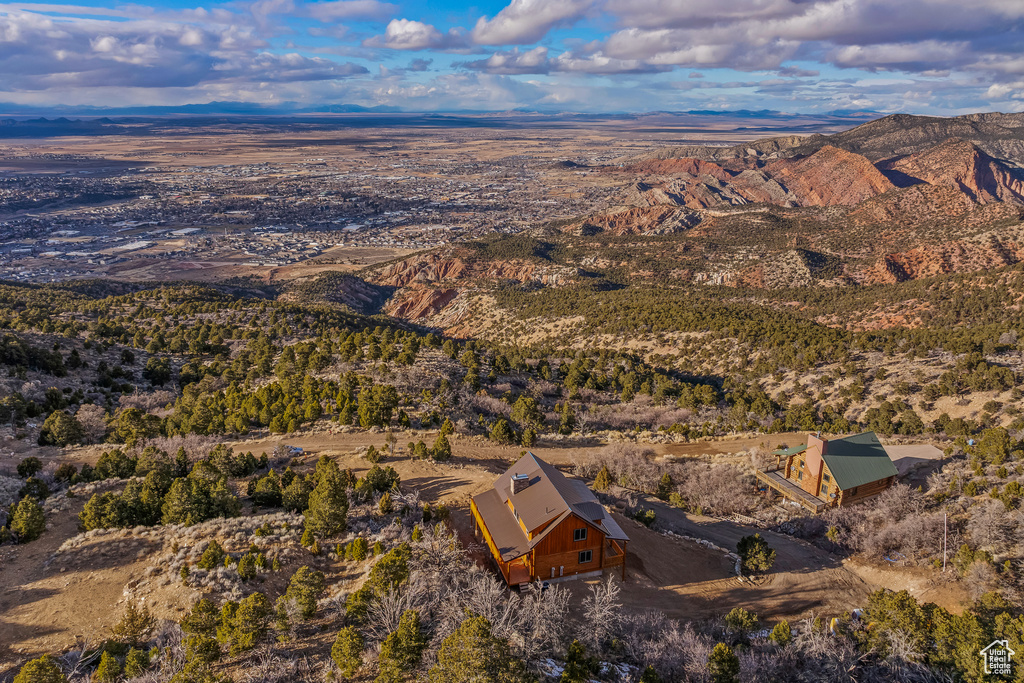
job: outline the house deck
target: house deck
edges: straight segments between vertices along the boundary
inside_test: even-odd
[[[776,471],[770,471],[758,469],[756,473],[757,479],[787,498],[796,502],[815,513],[821,512],[825,507],[826,503],[821,499],[808,493]]]

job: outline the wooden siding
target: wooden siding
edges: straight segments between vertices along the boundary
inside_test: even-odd
[[[545,579],[552,577],[551,569],[554,568],[554,576],[566,576],[601,569],[603,565],[604,534],[591,524],[571,514],[549,532],[533,549],[534,574],[536,578]],[[592,550],[593,557],[590,562],[582,564],[578,563],[579,551]],[[587,539],[582,541],[573,541],[574,531],[580,528],[587,528]]]
[[[826,463],[823,463],[822,474],[829,475],[829,482],[822,488],[822,477],[813,474],[800,466],[806,463],[800,455],[789,456],[784,467],[785,477],[810,495],[820,498],[826,506],[841,506],[848,505],[877,496],[893,484],[895,477],[890,477],[859,486],[854,489],[841,491]],[[797,475],[802,471],[804,476],[798,480]],[[834,499],[831,494],[835,494]]]
[[[859,486],[854,489],[843,491],[838,500],[838,505],[848,505],[872,498],[880,494],[892,486],[895,480],[894,476]]]
[[[508,582],[509,576],[509,572],[508,563],[501,560],[498,550],[484,522],[474,501],[471,500],[471,509],[475,522],[475,526],[483,538],[502,574],[504,579]]]

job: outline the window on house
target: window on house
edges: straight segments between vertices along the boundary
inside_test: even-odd
[[[797,480],[800,481],[801,481],[803,477],[803,473],[801,470],[797,475]]]
[[[593,550],[587,550],[579,552],[579,556],[578,563],[583,564],[591,562],[593,558]]]
[[[587,536],[587,528],[579,528],[574,530],[573,539],[575,541],[581,541],[586,540]]]
[[[823,473],[822,477],[823,481],[827,483],[828,482],[830,481],[830,478],[828,474],[824,473]]]

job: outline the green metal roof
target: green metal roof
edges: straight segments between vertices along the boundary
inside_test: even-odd
[[[779,449],[772,452],[773,455],[787,456],[786,457],[800,453],[806,450],[807,446],[805,445],[799,445],[792,447],[783,449]]]
[[[823,458],[841,490],[845,490],[897,475],[898,471],[874,432],[866,432],[856,435],[827,441]]]

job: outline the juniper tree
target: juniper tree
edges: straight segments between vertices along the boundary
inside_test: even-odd
[[[599,666],[594,658],[588,657],[584,645],[575,639],[569,646],[565,659],[565,666],[558,683],[586,683],[599,673]]]
[[[452,455],[451,447],[448,439],[444,434],[440,434],[435,441],[431,450],[431,457],[436,461],[442,462],[450,459]]]
[[[32,497],[24,496],[15,508],[11,519],[10,530],[17,536],[19,543],[26,543],[35,540],[45,531],[46,525],[44,512],[39,504]]]
[[[117,659],[109,652],[103,651],[100,662],[93,676],[95,680],[105,683],[115,683],[121,673],[121,666]]]
[[[265,636],[268,631],[273,612],[270,602],[263,593],[255,592],[241,601],[234,612],[230,625],[229,644],[230,654],[235,655],[241,652],[253,649]]]
[[[363,637],[355,627],[348,626],[340,630],[332,647],[331,656],[343,677],[352,678],[362,665],[362,654],[365,644]]]
[[[789,623],[785,619],[774,626],[769,636],[769,640],[773,643],[779,646],[786,646],[792,639],[792,631]]]
[[[456,631],[443,640],[436,662],[429,672],[429,683],[473,683],[479,681],[487,681],[495,683],[525,683],[530,680],[524,663],[512,655],[507,641],[492,634],[490,621],[481,616],[466,618]]]
[[[66,683],[67,679],[53,658],[48,654],[41,657],[27,662],[13,679],[13,683]]]
[[[221,565],[226,557],[226,552],[216,540],[212,540],[201,555],[197,565],[200,569],[211,570]]]
[[[17,465],[16,470],[19,477],[26,479],[33,476],[43,469],[42,461],[37,457],[33,456],[29,456],[21,460]]]
[[[427,644],[427,638],[423,635],[418,611],[407,610],[401,615],[398,627],[395,631],[390,633],[381,645],[378,663],[380,672],[376,683],[398,683],[408,675],[414,672],[420,661]]]
[[[503,418],[499,418],[492,428],[489,435],[490,440],[503,445],[508,445],[514,443],[518,440],[514,430],[508,421]]]
[[[150,662],[149,655],[147,651],[141,649],[131,648],[126,655],[123,672],[125,677],[130,679],[139,677],[149,668]]]
[[[709,655],[707,663],[707,667],[713,683],[738,683],[739,679],[740,667],[739,659],[730,647],[722,643],[717,643]]]
[[[333,536],[345,530],[349,503],[342,480],[340,472],[328,470],[322,474],[318,483],[308,498],[308,507],[305,512],[305,521],[307,530],[320,537]]]
[[[737,551],[740,557],[743,573],[748,574],[769,571],[774,564],[776,553],[758,533],[740,538],[737,547]]]
[[[737,633],[745,633],[756,630],[758,626],[758,618],[756,614],[752,613],[741,607],[736,607],[727,614],[725,618],[726,627],[731,631]]]
[[[143,644],[148,640],[156,625],[156,621],[145,604],[141,609],[133,603],[129,602],[121,619],[114,627],[112,632],[116,640],[121,643],[132,646]]]
[[[296,475],[283,491],[282,496],[282,503],[284,508],[289,511],[300,512],[304,510],[308,507],[310,494],[312,489],[305,477]]]
[[[326,587],[324,574],[307,566],[302,566],[293,575],[286,592],[286,597],[290,600],[294,600],[299,608],[302,618],[307,619],[312,617],[316,612],[317,604]]]

